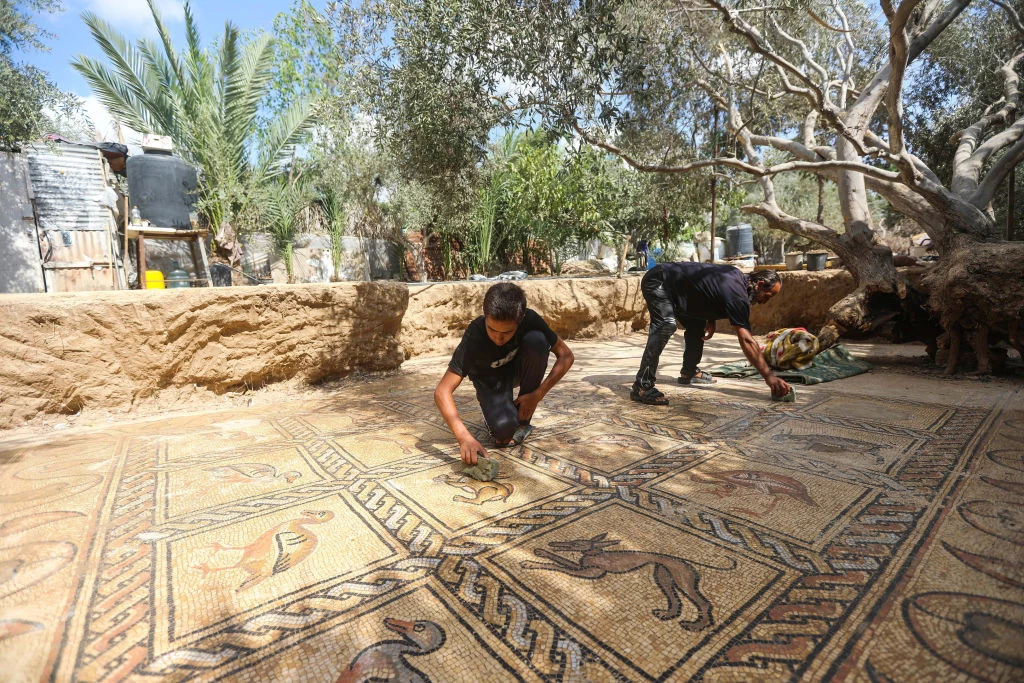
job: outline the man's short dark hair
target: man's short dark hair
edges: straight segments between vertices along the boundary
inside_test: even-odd
[[[508,282],[500,282],[489,288],[485,295],[483,308],[485,316],[499,320],[520,322],[524,318],[526,309],[526,296],[524,291],[514,283]]]
[[[776,283],[780,282],[780,278],[777,271],[770,269],[759,269],[752,271],[748,277],[752,289],[759,290],[770,289],[774,287]]]

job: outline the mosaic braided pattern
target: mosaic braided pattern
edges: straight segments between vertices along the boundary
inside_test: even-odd
[[[797,404],[773,404],[740,381],[699,389],[664,386],[673,403],[667,409],[628,402],[629,376],[641,351],[638,343],[579,344],[577,367],[542,403],[527,444],[493,452],[502,464],[496,481],[483,483],[460,476],[456,448],[430,395],[443,362],[418,362],[398,376],[341,391],[331,399],[194,415],[26,442],[0,442],[0,564],[18,568],[0,576],[0,663],[19,680],[90,681],[160,680],[316,681],[391,680],[653,681],[664,680],[1019,680],[1024,674],[1024,515],[1024,414],[1019,383],[963,381],[969,395],[930,375],[917,376],[913,399],[872,389],[869,375],[801,390]],[[471,392],[457,393],[458,406],[472,432],[486,438]]]

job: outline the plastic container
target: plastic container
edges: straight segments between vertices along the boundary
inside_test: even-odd
[[[142,221],[141,214],[137,206],[133,206],[130,213],[130,219],[131,225],[136,226],[142,226]]]
[[[145,289],[165,289],[165,281],[162,271],[156,270],[147,270],[144,277],[145,283]]]
[[[742,224],[727,228],[726,232],[727,246],[727,256],[745,256],[754,254],[754,250],[752,230],[752,226],[748,224]]]
[[[786,270],[801,270],[804,262],[804,256],[803,252],[790,252],[785,254],[785,258]]]
[[[187,271],[181,269],[178,262],[174,262],[174,268],[166,275],[165,280],[166,288],[170,289],[175,288],[188,288],[192,285]]]
[[[824,270],[827,262],[828,253],[823,251],[821,252],[807,252],[807,271],[819,271]]]
[[[153,226],[186,229],[191,227],[190,215],[193,211],[196,197],[197,175],[195,170],[178,157],[165,154],[143,154],[129,157],[126,165],[131,201]]]
[[[232,281],[231,270],[229,266],[219,263],[210,264],[210,270],[212,281],[212,286],[221,287],[232,286]]]

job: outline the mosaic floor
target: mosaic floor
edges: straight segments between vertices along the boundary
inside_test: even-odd
[[[33,440],[0,439],[0,673],[3,681],[486,681],[1023,680],[1024,674],[1024,386],[1019,380],[943,379],[906,361],[851,379],[797,390],[797,404],[771,403],[763,383],[730,379],[700,390],[668,383],[681,357],[678,338],[666,351],[663,388],[674,401],[667,409],[630,403],[626,392],[643,347],[640,335],[624,341],[573,343],[577,365],[542,405],[527,445],[503,452],[500,479],[485,484],[460,477],[455,444],[433,406],[431,393],[447,359],[418,359],[392,378],[339,390],[333,397],[53,433]],[[483,435],[471,389],[455,394],[465,418]],[[715,340],[709,354],[722,360],[738,357],[735,340]]]

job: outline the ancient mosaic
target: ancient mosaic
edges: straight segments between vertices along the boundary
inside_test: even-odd
[[[395,377],[338,391],[334,398],[143,422],[0,443],[0,660],[4,680],[479,681],[1021,680],[1024,676],[1024,416],[1019,383],[965,384],[959,398],[922,389],[913,400],[870,390],[867,378],[801,390],[797,404],[770,403],[763,385],[732,381],[699,389],[663,384],[673,404],[665,408],[630,403],[627,389],[641,349],[635,342],[576,344],[577,365],[540,407],[533,436],[522,446],[497,452],[502,468],[496,481],[480,482],[460,475],[456,446],[431,401],[444,362],[415,363]],[[484,438],[471,390],[458,391],[459,411]],[[924,376],[913,381],[936,388],[944,381]]]

